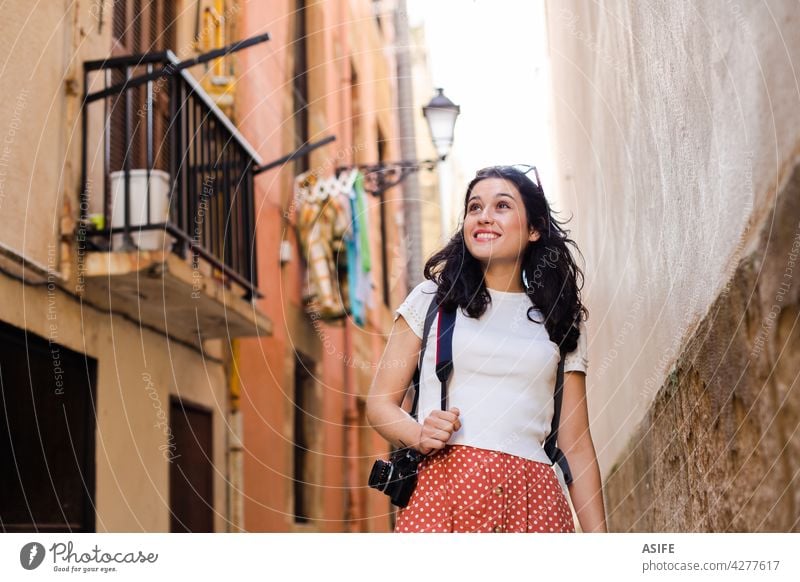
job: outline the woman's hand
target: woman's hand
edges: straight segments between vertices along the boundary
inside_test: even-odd
[[[460,412],[458,408],[452,408],[446,411],[440,410],[433,410],[425,419],[422,425],[417,450],[424,455],[426,455],[436,450],[443,449],[453,433],[461,428],[461,422],[459,419]]]

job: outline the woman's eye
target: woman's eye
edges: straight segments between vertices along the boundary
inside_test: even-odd
[[[501,202],[497,205],[499,206],[504,205],[509,208],[510,208],[510,205],[506,202]]]
[[[474,210],[479,208],[479,205],[477,204],[473,204],[469,206],[469,211],[471,212]]]

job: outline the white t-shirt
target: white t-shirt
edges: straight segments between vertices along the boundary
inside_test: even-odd
[[[492,301],[479,319],[468,317],[458,308],[453,336],[453,371],[448,386],[448,406],[459,408],[462,427],[451,436],[447,444],[460,444],[499,451],[550,464],[543,448],[544,441],[550,431],[554,405],[553,396],[560,355],[557,344],[551,341],[544,325],[530,321],[526,312],[533,305],[524,293],[502,292],[488,288]],[[421,422],[434,410],[440,409],[441,385],[435,373],[437,322],[435,318],[430,330],[422,368],[417,419]],[[425,280],[413,289],[396,311],[395,320],[402,315],[416,335],[422,338],[425,316],[436,289],[434,281]],[[564,371],[588,371],[586,322],[580,321],[580,337],[576,349],[566,355]],[[535,320],[544,321],[540,310],[534,309],[531,314]]]

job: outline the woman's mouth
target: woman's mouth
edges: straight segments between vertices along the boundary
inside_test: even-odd
[[[478,242],[490,242],[500,237],[500,235],[495,233],[485,232],[480,232],[475,234],[473,238]]]

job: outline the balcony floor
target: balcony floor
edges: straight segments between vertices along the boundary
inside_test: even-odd
[[[244,290],[235,283],[228,289],[212,275],[210,265],[201,259],[199,268],[195,269],[185,260],[169,251],[136,251],[132,252],[90,252],[86,254],[83,266],[83,274],[85,281],[84,297],[99,307],[120,313],[179,339],[199,346],[203,339],[272,335],[272,323],[254,304],[243,298]]]

